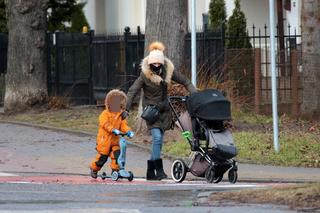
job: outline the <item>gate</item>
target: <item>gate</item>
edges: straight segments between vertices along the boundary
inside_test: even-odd
[[[57,32],[53,34],[48,34],[48,74],[48,90],[50,96],[56,96],[68,98],[73,104],[93,104],[92,86],[91,57],[90,50],[92,35],[92,33],[85,34],[77,33],[71,33]]]
[[[110,36],[94,36],[92,43],[92,58],[93,80],[93,87],[94,99],[99,100],[103,100],[107,91],[116,88],[127,91],[139,74],[139,65],[144,53],[144,35],[142,35],[139,28],[137,35],[131,35],[130,28],[126,27],[124,35]]]

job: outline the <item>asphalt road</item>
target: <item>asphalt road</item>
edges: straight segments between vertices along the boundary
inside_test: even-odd
[[[73,184],[41,182],[14,181],[0,184],[0,212],[13,212],[17,211],[30,212],[61,212],[76,212],[80,211],[87,212],[159,212],[235,212],[233,211],[242,212],[290,212],[283,207],[268,205],[258,205],[250,206],[234,204],[220,206],[220,204],[208,203],[206,198],[210,193],[228,190],[232,190],[246,188],[269,187],[264,184],[241,184],[231,185],[228,183],[222,183],[215,185],[197,181],[193,181],[182,184],[176,184],[169,180],[158,182],[147,182],[143,179],[137,179],[132,182],[124,181],[113,182],[112,180],[98,181],[94,183],[86,184]]]
[[[301,178],[305,176],[317,178],[320,173],[317,169],[307,170],[307,174],[297,168],[286,169],[253,165],[239,165],[239,172],[240,181],[234,185],[224,181],[218,184],[209,184],[204,181],[194,180],[191,175],[181,184],[177,184],[169,179],[162,181],[145,181],[146,162],[149,158],[149,153],[145,150],[132,145],[127,148],[127,169],[133,171],[136,178],[131,182],[124,180],[115,182],[109,179],[103,180],[93,180],[88,175],[88,166],[95,154],[95,136],[76,134],[5,123],[0,123],[0,212],[20,211],[25,212],[166,212],[268,212],[291,212],[280,206],[262,206],[258,205],[250,206],[240,206],[236,204],[231,204],[227,206],[208,202],[206,198],[211,193],[227,190],[234,190],[242,188],[263,188],[282,183],[270,183],[268,173],[279,175],[273,177],[282,179],[291,172],[291,177]],[[170,174],[171,160],[164,160],[166,173]],[[267,181],[262,181],[263,173],[267,177]],[[252,181],[245,182],[250,176]],[[254,173],[256,173],[257,179],[254,179]]]

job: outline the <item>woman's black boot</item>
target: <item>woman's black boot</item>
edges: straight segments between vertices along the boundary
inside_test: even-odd
[[[159,180],[167,178],[167,176],[164,171],[163,168],[163,163],[162,159],[158,159],[154,161],[154,163],[156,171],[156,179]]]
[[[155,170],[155,165],[153,160],[148,160],[147,163],[147,170],[146,179],[149,180],[158,180],[156,179]]]

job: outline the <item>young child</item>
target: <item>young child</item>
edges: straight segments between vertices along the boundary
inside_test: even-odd
[[[100,114],[99,119],[99,128],[97,138],[96,146],[97,154],[95,158],[90,165],[91,175],[92,178],[97,178],[98,171],[100,170],[107,161],[109,156],[111,159],[111,167],[112,171],[119,171],[119,166],[117,160],[120,154],[119,140],[119,136],[120,132],[127,133],[128,137],[133,137],[133,133],[128,126],[124,115],[124,111],[126,104],[127,97],[124,92],[114,89],[107,93],[105,100],[105,110]]]

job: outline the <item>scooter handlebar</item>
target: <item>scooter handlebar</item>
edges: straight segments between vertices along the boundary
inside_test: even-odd
[[[126,136],[129,137],[127,133],[122,132],[121,131],[118,135],[122,137]]]

